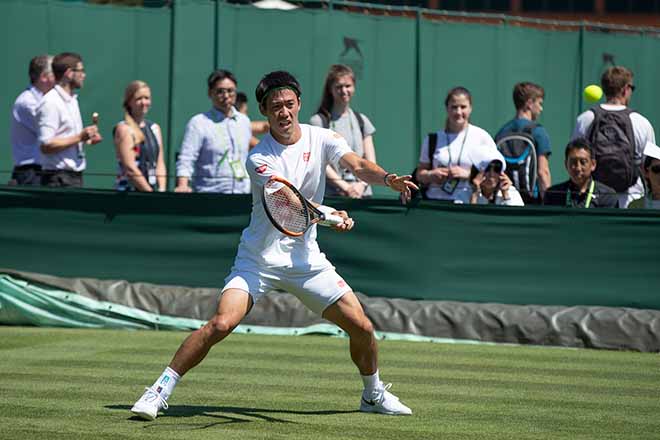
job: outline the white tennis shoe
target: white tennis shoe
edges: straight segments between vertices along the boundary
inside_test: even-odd
[[[156,418],[159,410],[168,408],[168,405],[165,399],[151,387],[146,387],[144,393],[131,409],[131,412],[137,416],[145,420],[152,421]]]
[[[412,410],[405,405],[394,395],[388,391],[391,387],[391,383],[369,393],[363,392],[359,411],[385,414],[390,415],[412,415]]]

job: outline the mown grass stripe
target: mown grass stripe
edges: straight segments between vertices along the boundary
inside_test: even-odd
[[[315,336],[298,337],[234,335],[213,350],[205,362],[185,377],[170,401],[172,406],[166,415],[151,423],[133,421],[128,410],[144,386],[152,383],[187,333],[161,332],[17,328],[5,327],[0,329],[0,439],[26,438],[199,439],[424,439],[606,439],[657,438],[660,431],[660,372],[657,354],[586,350],[565,350],[512,346],[446,345],[434,343],[391,341],[381,342],[382,378],[395,384],[392,390],[415,409],[413,418],[393,418],[357,413],[361,382],[348,356],[348,340]]]

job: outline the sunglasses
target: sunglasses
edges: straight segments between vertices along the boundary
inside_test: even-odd
[[[656,164],[658,165],[652,165],[654,166],[650,167],[651,172],[655,174],[660,174],[660,164]]]

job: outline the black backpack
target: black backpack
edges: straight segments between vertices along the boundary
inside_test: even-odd
[[[416,173],[417,167],[415,167],[411,173],[412,177],[411,181],[415,183],[420,189],[419,191],[411,190],[411,200],[416,198],[419,195],[421,195],[423,199],[427,199],[426,192],[428,188],[420,183],[417,179]],[[436,132],[432,132],[427,135],[428,137],[428,159],[432,167],[433,162],[433,158],[437,145],[438,136]]]
[[[365,134],[365,124],[364,119],[362,114],[354,110],[353,111],[358,121],[359,128],[363,138],[364,138]],[[324,113],[320,112],[316,114],[318,114],[321,119],[323,128],[329,128],[330,124],[330,120],[328,115]]]
[[[638,180],[640,171],[634,162],[635,140],[630,114],[634,111],[628,108],[617,111],[604,110],[598,105],[590,109],[594,114],[594,119],[589,129],[587,138],[591,144],[597,163],[594,178],[619,192],[624,192]]]
[[[536,151],[536,142],[532,134],[533,129],[537,127],[537,124],[532,123],[520,130],[514,130],[503,133],[496,137],[495,141],[498,149],[503,156],[506,162],[506,168],[505,172],[521,195],[525,203],[531,203],[536,200],[535,191],[538,173],[538,163]]]

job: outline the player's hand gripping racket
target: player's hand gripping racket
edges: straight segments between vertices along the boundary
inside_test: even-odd
[[[286,235],[295,237],[303,235],[312,225],[317,223],[324,226],[335,226],[343,223],[344,219],[339,216],[323,212],[306,199],[302,195],[290,182],[283,178],[276,176],[272,176],[263,188],[262,200],[265,211],[270,220],[277,229]]]

